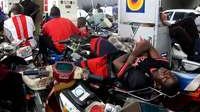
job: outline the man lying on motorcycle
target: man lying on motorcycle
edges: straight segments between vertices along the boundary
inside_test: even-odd
[[[103,56],[104,57],[101,57],[90,59],[86,61],[82,61],[79,65],[83,68],[87,68],[94,75],[101,78],[106,79],[112,78],[113,76],[118,78],[130,89],[136,89],[144,87],[149,84],[149,80],[152,81],[156,82],[157,88],[159,84],[159,86],[162,91],[170,95],[177,93],[178,89],[178,81],[176,77],[170,72],[169,68],[169,64],[167,60],[162,58],[152,45],[151,46],[150,42],[144,39],[140,38],[140,40],[135,42],[135,46],[131,53],[127,54],[121,51]],[[148,77],[146,74],[144,73],[148,73]],[[83,76],[86,77],[88,76]]]

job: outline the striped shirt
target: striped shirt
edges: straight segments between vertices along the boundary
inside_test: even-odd
[[[33,33],[35,30],[34,22],[33,21],[31,17],[20,14],[18,15],[14,15],[14,16],[10,18],[5,21],[4,22],[4,30],[5,28],[4,32],[6,33],[4,33],[10,41],[12,43],[17,43],[21,40],[23,39],[23,40],[28,38],[33,37],[33,39],[31,39],[27,42],[33,47],[37,46],[36,45],[36,40],[35,42]],[[10,37],[9,35],[10,33]]]

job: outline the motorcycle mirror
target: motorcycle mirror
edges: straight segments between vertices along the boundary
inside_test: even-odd
[[[70,44],[71,41],[68,39],[67,40],[63,40],[59,41],[59,44]]]

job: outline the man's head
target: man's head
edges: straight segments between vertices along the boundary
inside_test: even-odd
[[[77,24],[78,28],[85,27],[86,25],[86,18],[84,17],[79,17],[77,20]]]
[[[179,89],[178,82],[177,78],[171,73],[171,71],[163,67],[156,69],[155,67],[154,70],[151,71],[153,76],[153,78],[157,83],[157,84],[161,85],[161,88],[163,91],[164,92],[167,94],[172,95],[176,93],[177,93],[178,89]]]
[[[60,11],[60,9],[58,7],[54,6],[51,8],[50,15],[50,16],[54,18],[55,17],[60,17],[61,16]]]
[[[15,15],[18,14],[22,14],[24,11],[23,6],[21,4],[17,3],[14,3],[16,4],[12,4],[14,5],[12,6],[10,11]]]
[[[97,2],[96,8],[98,13],[102,13],[104,11],[101,9],[101,5],[98,3]]]
[[[98,3],[97,2],[96,9],[98,9],[102,6]]]

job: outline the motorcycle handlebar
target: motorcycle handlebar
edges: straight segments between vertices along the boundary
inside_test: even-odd
[[[101,82],[104,80],[103,77],[94,75],[90,73],[88,75],[88,80],[96,81]]]
[[[20,40],[19,42],[13,44],[14,46],[18,46],[24,42],[26,42],[31,39],[33,39],[33,37],[28,37],[28,38]]]
[[[27,76],[34,75],[44,75],[48,74],[48,71],[44,70],[27,70],[29,71],[25,71],[24,70],[23,75],[29,75]]]
[[[29,71],[25,71],[24,70],[23,75],[34,75],[39,73],[39,71],[37,70],[33,70]]]

